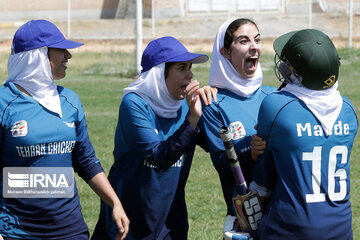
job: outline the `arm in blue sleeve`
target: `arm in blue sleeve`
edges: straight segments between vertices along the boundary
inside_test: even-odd
[[[259,156],[259,157],[254,167],[253,174],[254,182],[260,186],[270,190],[272,189],[276,181],[277,176],[275,162],[274,163],[273,153],[274,149],[271,145],[271,129],[275,120],[276,112],[275,114],[271,98],[268,97],[263,100],[259,111],[258,120],[257,135],[263,139],[267,142],[266,148],[263,154]]]
[[[199,145],[204,151],[208,152],[210,151],[207,143],[206,138],[204,135],[204,134],[201,133],[201,130],[198,138],[197,145]]]
[[[182,154],[186,152],[188,147],[196,143],[197,136],[199,132],[198,128],[194,129],[186,119],[178,130],[171,136],[164,141],[159,142],[154,148],[153,154],[147,157],[147,159],[150,163],[163,169],[167,169],[168,168],[178,161]]]
[[[269,149],[266,149],[264,153],[260,155],[257,161],[254,166],[253,175],[254,182],[258,185],[265,188],[266,189],[271,191],[273,188],[276,182],[277,176],[276,168],[272,153]]]
[[[77,136],[76,143],[73,150],[72,155],[72,159],[74,171],[78,173],[80,177],[84,179],[87,182],[92,178],[99,173],[104,171],[97,157],[96,157],[94,148],[89,138],[88,133],[87,123],[84,115],[81,120],[81,121],[76,123],[76,132]],[[81,112],[80,115],[81,117]]]
[[[0,126],[0,167],[2,164],[2,158],[1,160],[2,152],[3,138],[3,131],[1,123]]]
[[[220,129],[224,124],[215,104],[203,107],[202,115],[199,122],[200,131],[202,136],[206,141],[211,157],[214,166],[219,173],[223,172],[231,174],[231,170],[227,160],[227,158],[224,145],[220,137],[219,133]]]
[[[116,134],[121,134],[126,137],[125,143],[130,151],[135,151],[141,153],[146,160],[151,164],[162,169],[167,169],[179,160],[180,156],[186,152],[188,148],[196,144],[197,136],[199,132],[198,128],[194,129],[186,119],[175,132],[165,140],[162,139],[155,130],[154,120],[144,104],[144,101],[133,95],[127,96],[123,98],[123,100],[120,106],[119,117],[119,121]]]
[[[219,173],[228,174],[232,174],[231,170],[226,153],[225,148],[220,136],[219,132],[221,127],[224,126],[224,121],[216,106],[216,104],[212,104],[203,108],[202,116],[200,120],[199,125],[201,133],[206,140],[210,153],[213,164]],[[237,153],[238,158],[242,165],[246,168],[245,164],[248,165],[248,162],[252,162],[251,157],[250,151],[245,151],[243,152],[239,151],[240,140],[236,142],[234,142],[234,146]]]

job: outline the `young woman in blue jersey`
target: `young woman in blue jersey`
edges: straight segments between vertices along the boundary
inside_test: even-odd
[[[257,191],[263,196],[269,198],[263,217],[256,235],[257,239],[295,240],[306,239],[310,240],[333,239],[340,239],[349,240],[353,239],[352,226],[352,217],[350,200],[350,153],[358,127],[358,123],[354,108],[349,100],[340,94],[337,89],[340,63],[337,51],[329,37],[320,31],[311,29],[306,29],[285,34],[275,40],[274,47],[276,54],[275,60],[277,77],[283,82],[281,91],[270,95],[264,99],[259,112],[258,127],[258,136],[265,140],[267,144],[264,155],[260,155],[254,169],[254,181],[251,185],[251,189]]]
[[[143,69],[137,80],[124,89],[124,95],[120,106],[118,123],[115,134],[114,162],[108,177],[122,202],[131,222],[129,233],[126,239],[171,240],[169,239],[187,240],[188,223],[184,189],[189,173],[196,144],[200,144],[199,131],[197,125],[201,115],[202,104],[199,97],[199,92],[203,93],[203,88],[199,89],[199,81],[192,81],[193,75],[191,68],[193,63],[202,63],[208,61],[208,56],[199,54],[190,53],[179,41],[172,37],[163,37],[150,42],[143,53],[141,65]],[[100,216],[92,238],[94,240],[114,239],[114,224],[110,214],[110,208],[102,203]],[[207,95],[202,96],[203,101],[207,104],[207,97],[215,97],[216,89],[207,88]]]
[[[117,239],[124,239],[128,231],[129,221],[120,202],[105,175],[88,136],[87,125],[81,103],[77,95],[73,91],[57,85],[54,81],[65,77],[68,61],[72,56],[67,49],[79,47],[82,43],[66,40],[57,27],[49,21],[43,20],[34,20],[26,23],[18,29],[14,36],[11,53],[8,63],[8,80],[0,89],[0,159],[2,167],[11,167],[11,172],[22,167],[27,167],[33,170],[43,167],[50,169],[59,169],[63,167],[74,169],[106,203],[112,207],[111,213],[116,223]],[[5,191],[1,193],[0,228],[0,233],[3,239],[63,239],[72,240],[89,239],[88,229],[82,216],[78,193],[76,187],[72,185],[73,194],[68,197],[53,198],[50,194],[35,198],[29,198],[25,195],[17,198],[4,198]],[[70,179],[74,180],[74,176],[70,175]]]
[[[226,125],[232,133],[232,138],[245,178],[249,184],[252,179],[252,172],[254,161],[257,155],[255,153],[253,159],[250,148],[251,136],[256,133],[254,127],[257,123],[257,116],[260,105],[265,96],[276,90],[275,88],[262,86],[263,77],[259,61],[262,50],[261,38],[257,25],[249,19],[241,18],[239,19],[231,19],[225,22],[219,29],[214,43],[210,70],[209,85],[218,88],[217,103],[205,107],[199,124],[202,132],[206,139],[209,149],[212,161],[219,175],[224,196],[227,207],[227,215],[224,226],[224,238],[231,239],[233,234],[234,221],[236,221],[235,212],[232,205],[232,198],[236,195],[235,184],[228,160],[226,154],[224,145],[219,135],[219,128]]]

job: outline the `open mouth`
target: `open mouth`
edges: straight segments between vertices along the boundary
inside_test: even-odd
[[[257,56],[251,56],[247,58],[246,59],[246,67],[250,70],[256,70],[257,63],[259,59],[259,57]]]
[[[186,88],[188,85],[189,84],[185,84],[181,86],[181,89],[184,93],[185,92]]]

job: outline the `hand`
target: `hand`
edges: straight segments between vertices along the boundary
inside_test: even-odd
[[[189,109],[189,113],[188,120],[190,124],[191,124],[193,128],[196,128],[198,122],[201,116],[202,107],[199,95],[199,82],[197,80],[190,82],[190,83],[186,88],[186,99]]]
[[[101,199],[108,205],[113,208],[112,215],[113,215],[113,219],[118,229],[118,233],[115,239],[117,240],[121,240],[125,239],[126,235],[128,234],[130,221],[128,219],[120,201],[112,187],[106,176],[104,172],[100,172],[91,179],[89,180],[88,184]]]
[[[263,141],[261,137],[258,137],[255,133],[253,136],[252,134],[252,139],[250,145],[251,143],[251,156],[253,161],[257,161],[259,155],[263,154],[266,147],[266,141]]]
[[[123,208],[122,208],[121,204],[118,204],[113,207],[113,213],[112,211],[113,217],[113,219],[116,224],[118,229],[118,233],[116,236],[115,240],[121,240],[125,239],[126,235],[128,234],[130,221],[129,220],[126,215]]]
[[[237,221],[237,217],[235,216],[227,215],[224,223],[223,234],[223,239],[226,240],[231,240],[235,239],[242,240],[251,240],[253,239],[249,233],[242,232],[238,232],[239,228],[239,225]]]
[[[218,92],[217,88],[214,88],[209,86],[205,86],[199,89],[199,94],[205,105],[209,105],[212,104],[212,100],[213,98],[214,102],[217,102],[217,92]]]
[[[249,233],[241,232],[230,231],[228,232],[224,232],[223,237],[224,240],[231,240],[235,239],[240,240],[253,240],[253,239]]]
[[[0,235],[0,240],[4,240],[1,234]]]

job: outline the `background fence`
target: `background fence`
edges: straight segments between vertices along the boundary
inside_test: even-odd
[[[360,48],[360,0],[66,0],[54,0],[50,1],[42,0],[16,0],[12,1],[0,0],[1,9],[0,24],[0,50],[9,51],[13,35],[19,26],[31,19],[47,19],[53,21],[67,37],[85,42],[87,46],[80,50],[101,51],[135,51],[135,65],[138,71],[140,70],[140,57],[146,43],[152,39],[163,36],[171,35],[183,41],[188,45],[195,45],[206,51],[211,51],[213,39],[220,25],[227,19],[231,17],[249,17],[257,23],[263,39],[269,39],[264,46],[265,50],[272,51],[271,41],[276,37],[287,32],[307,28],[313,28],[321,30],[330,36],[337,47]],[[100,41],[111,41],[110,45]],[[137,11],[143,13],[137,15]]]
[[[230,17],[249,17],[255,20],[258,24],[264,37],[274,37],[285,32],[302,28],[316,28],[324,31],[333,37],[359,37],[359,30],[360,0],[231,0],[142,0],[143,18],[143,35],[145,39],[158,37],[167,33],[179,38],[213,38],[217,29],[224,20]],[[50,1],[42,0],[16,0],[12,1],[0,0],[1,9],[0,20],[0,39],[11,39],[14,32],[21,24],[31,19],[45,18],[56,22],[64,33],[73,38],[96,39],[134,39],[136,22],[136,0],[54,0]],[[353,25],[349,25],[352,15]]]

